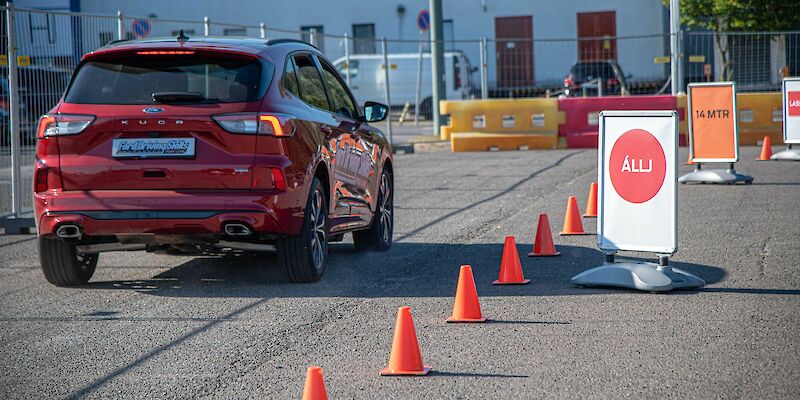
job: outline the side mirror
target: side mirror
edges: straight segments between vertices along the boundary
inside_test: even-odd
[[[388,116],[389,112],[389,108],[385,105],[380,103],[375,102],[367,101],[364,107],[364,120],[367,122],[377,122],[385,120]]]

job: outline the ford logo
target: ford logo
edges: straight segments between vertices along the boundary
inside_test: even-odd
[[[143,112],[148,113],[157,113],[165,111],[161,108],[153,107],[149,108],[147,108],[143,109]]]

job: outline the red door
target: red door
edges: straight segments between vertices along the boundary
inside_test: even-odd
[[[578,61],[584,61],[607,60],[616,60],[617,56],[616,51],[616,36],[615,11],[602,12],[577,13],[577,22],[579,43],[578,50]],[[584,40],[584,38],[594,38]]]
[[[518,16],[514,17],[496,17],[495,22],[497,83],[499,87],[506,88],[530,86],[534,84],[532,32],[532,16]]]

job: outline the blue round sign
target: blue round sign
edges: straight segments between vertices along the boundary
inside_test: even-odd
[[[146,37],[150,34],[151,30],[151,24],[149,20],[145,19],[137,19],[132,22],[131,26],[131,30],[135,37],[140,38]]]
[[[417,22],[418,26],[421,31],[427,31],[430,27],[430,14],[428,10],[421,10],[418,14],[417,18]]]

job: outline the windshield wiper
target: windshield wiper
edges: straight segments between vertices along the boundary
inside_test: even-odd
[[[218,102],[218,99],[214,98],[206,98],[202,93],[196,92],[158,92],[152,94],[152,97],[155,102],[164,103],[188,103],[203,102],[207,103],[214,102]]]

